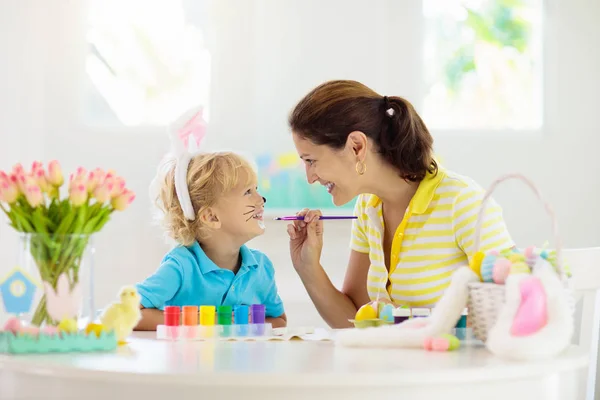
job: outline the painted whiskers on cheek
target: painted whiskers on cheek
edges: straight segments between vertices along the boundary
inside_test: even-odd
[[[242,215],[246,215],[250,214],[250,215],[246,220],[246,222],[253,218],[256,211],[256,206],[252,205],[249,205],[245,206],[252,209]]]

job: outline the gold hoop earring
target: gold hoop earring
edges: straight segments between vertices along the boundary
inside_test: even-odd
[[[357,162],[355,166],[355,169],[357,173],[357,174],[362,175],[366,172],[367,168],[366,164],[364,162],[358,161]]]

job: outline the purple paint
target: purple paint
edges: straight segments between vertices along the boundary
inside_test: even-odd
[[[254,324],[264,324],[265,322],[265,316],[266,310],[265,305],[261,304],[254,304],[256,305],[251,305],[251,316],[252,320],[251,323]]]

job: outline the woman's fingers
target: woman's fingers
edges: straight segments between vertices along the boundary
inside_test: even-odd
[[[302,220],[296,220],[298,221],[294,221],[294,224],[299,231],[298,227],[299,228],[303,228],[306,226],[306,222]],[[296,213],[296,216],[306,216],[306,215],[309,211],[309,209],[307,208],[305,208],[300,211]]]
[[[288,224],[287,227],[287,232],[289,236],[292,240],[296,239],[297,235],[296,229],[294,224]]]

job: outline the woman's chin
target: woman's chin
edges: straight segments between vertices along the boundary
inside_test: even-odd
[[[343,194],[339,194],[335,193],[337,194],[332,194],[332,201],[335,206],[338,207],[342,206],[350,202],[353,198],[354,197],[350,197]]]

